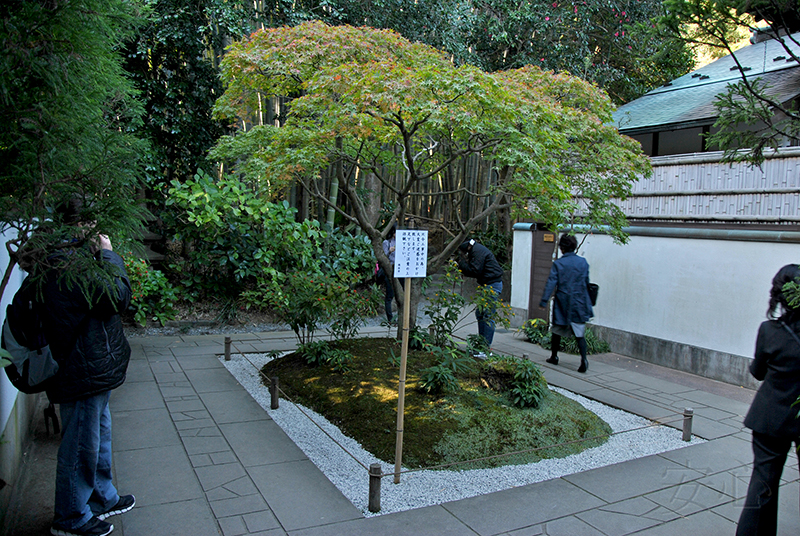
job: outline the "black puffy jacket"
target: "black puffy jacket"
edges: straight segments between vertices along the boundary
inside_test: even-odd
[[[485,285],[502,280],[504,272],[502,268],[491,251],[481,244],[476,242],[468,252],[466,261],[459,262],[459,268],[466,276],[476,278],[478,284]]]
[[[92,291],[90,299],[76,284],[69,285],[54,271],[46,275],[43,291],[44,312],[42,316],[43,328],[54,357],[59,365],[59,369],[46,395],[54,403],[71,402],[116,388],[124,382],[131,351],[125,335],[119,314],[129,306],[132,293],[122,258],[111,250],[101,250],[101,261],[112,264],[119,269],[118,275],[101,287],[99,283]]]

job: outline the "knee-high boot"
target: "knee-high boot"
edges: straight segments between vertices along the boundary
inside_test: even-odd
[[[561,335],[551,334],[551,357],[546,360],[546,362],[557,365],[559,360],[558,357],[558,352],[560,348],[561,340]]]
[[[588,370],[587,349],[587,344],[585,338],[581,337],[576,339],[579,349],[581,356],[581,363],[578,369],[578,372],[583,373]]]

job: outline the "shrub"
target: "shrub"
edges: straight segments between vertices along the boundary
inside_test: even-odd
[[[528,341],[541,346],[546,349],[551,349],[551,333],[548,328],[548,324],[546,320],[540,319],[531,319],[524,323],[519,329],[527,336]],[[585,334],[585,338],[587,345],[587,354],[595,354],[606,353],[610,351],[610,347],[607,342],[597,337],[588,325]],[[561,350],[570,354],[577,355],[580,353],[575,337],[562,337]]]
[[[429,297],[429,302],[423,313],[430,318],[430,332],[432,336],[434,345],[441,346],[449,342],[448,338],[454,332],[463,308],[466,302],[459,291],[463,279],[456,262],[450,261],[446,267],[442,280]]]
[[[300,345],[296,351],[303,356],[307,364],[314,367],[323,365],[327,361],[328,343],[324,341],[314,341]]]
[[[463,354],[450,339],[450,344],[439,346],[432,344],[425,345],[425,349],[435,356],[437,364],[421,371],[420,385],[423,390],[431,394],[440,394],[458,389],[459,385],[458,376],[462,376],[472,371],[475,361],[471,358]]]
[[[525,322],[518,330],[523,332],[529,341],[535,344],[539,344],[546,336],[549,340],[549,325],[547,321],[543,319],[538,318],[534,319],[531,319]]]
[[[177,302],[177,295],[175,290],[161,271],[153,269],[143,259],[129,259],[124,262],[133,292],[130,307],[135,322],[144,327],[149,319],[159,322],[163,326],[166,321],[174,319],[176,315],[175,303]]]
[[[349,351],[339,348],[332,348],[328,342],[324,341],[318,341],[316,342],[309,342],[300,346],[297,352],[303,356],[307,364],[314,367],[329,365],[336,372],[345,373],[349,371],[349,364],[354,356]]]
[[[280,319],[288,324],[297,336],[300,346],[312,342],[315,333],[321,323],[327,320],[329,308],[326,301],[330,294],[334,281],[328,276],[318,273],[296,272],[290,275],[278,274],[271,282],[262,282],[256,290],[243,292],[242,297],[247,307],[254,306],[271,309]]]
[[[378,308],[382,301],[382,295],[379,289],[371,286],[360,291],[355,288],[359,281],[359,276],[355,273],[348,270],[338,275],[338,281],[331,290],[328,302],[329,309],[328,316],[331,320],[329,331],[333,338],[347,340],[355,337],[358,333],[359,328],[365,324],[367,318],[374,316],[378,313]]]
[[[541,401],[549,392],[546,380],[540,369],[534,362],[511,356],[491,356],[481,365],[481,377],[485,385],[497,391],[506,392],[514,405],[520,407],[537,407]]]
[[[233,175],[216,179],[199,169],[195,176],[182,182],[172,181],[166,204],[175,208],[179,218],[174,238],[182,247],[181,261],[173,268],[181,274],[182,283],[193,291],[199,289],[219,297],[226,294],[237,296],[242,288],[251,287],[265,277],[270,277],[274,274],[287,273],[317,264],[321,254],[320,243],[326,237],[316,221],[297,222],[295,216],[297,211],[286,201],[274,203],[256,186],[245,182]]]
[[[424,369],[420,373],[420,387],[426,392],[434,395],[457,390],[459,387],[459,383],[452,369],[441,363]]]

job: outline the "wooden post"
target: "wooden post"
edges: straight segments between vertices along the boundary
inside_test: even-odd
[[[394,484],[400,483],[400,475],[402,460],[403,426],[404,422],[404,403],[405,393],[406,371],[410,329],[409,327],[410,319],[411,281],[410,276],[405,278],[402,339],[398,397],[397,424],[396,441],[395,463]]]
[[[279,381],[277,376],[271,378],[271,383],[269,388],[271,399],[271,410],[279,409]]]
[[[231,337],[227,335],[224,339],[224,357],[225,361],[230,361],[231,357]]]
[[[683,429],[683,435],[682,437],[683,441],[687,442],[691,441],[692,432],[693,412],[693,408],[685,408],[684,412]]]
[[[380,463],[372,463],[369,468],[369,486],[368,507],[369,511],[375,513],[380,511],[381,507],[381,483],[382,469]]]

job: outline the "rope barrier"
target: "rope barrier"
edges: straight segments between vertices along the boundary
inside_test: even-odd
[[[380,487],[381,479],[388,476],[395,476],[468,464],[488,461],[533,453],[540,451],[602,439],[607,439],[622,434],[671,424],[679,422],[683,422],[683,441],[691,441],[691,432],[693,413],[692,409],[686,408],[683,413],[671,412],[666,416],[651,420],[652,424],[626,430],[550,445],[479,458],[424,467],[384,473],[381,464],[373,463],[368,467],[335,438],[323,428],[296,402],[273,381],[270,390],[274,389],[276,393],[281,393],[286,400],[293,404],[295,408],[359,465],[368,472],[370,481],[369,490],[369,511],[374,512],[380,511]],[[231,345],[239,355],[254,368],[262,379],[272,381],[238,347],[230,337],[225,337],[225,360],[229,361],[231,355],[230,351]],[[672,409],[615,389],[599,383],[583,380],[611,391],[623,394],[632,398],[649,403],[663,409]],[[237,342],[262,342],[264,339],[237,339]],[[679,419],[667,420],[675,415],[680,415]],[[277,403],[273,401],[272,409],[277,409]],[[528,356],[524,354],[520,359],[524,359]]]
[[[336,439],[316,422],[310,415],[303,410],[301,406],[293,400],[286,392],[279,388],[276,390],[282,394],[289,402],[293,404],[295,408],[318,428],[323,433],[353,459],[359,465],[366,470],[370,469]],[[251,361],[246,356],[246,354],[239,351],[238,347],[234,346],[239,355],[253,367],[261,378],[268,380],[270,379]]]

